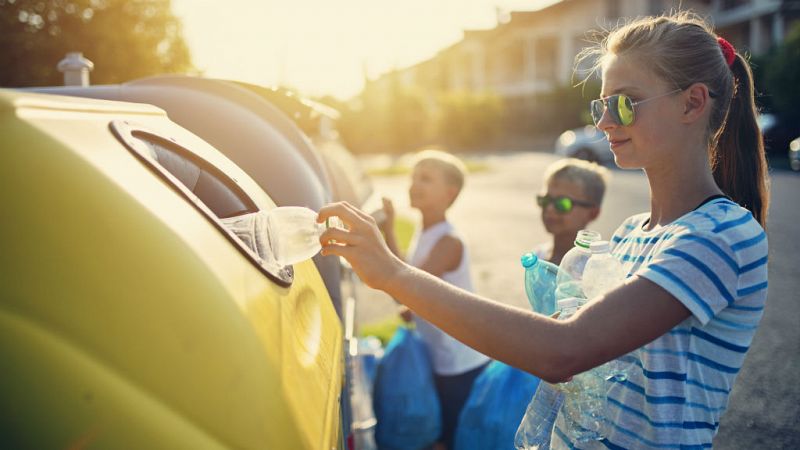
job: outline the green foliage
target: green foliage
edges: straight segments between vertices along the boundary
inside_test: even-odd
[[[0,86],[16,86],[58,85],[63,83],[63,75],[56,70],[56,65],[68,52],[79,51],[96,65],[90,77],[93,84],[119,83],[128,80],[161,73],[184,73],[193,69],[188,48],[182,37],[180,21],[171,13],[170,0],[0,0],[0,47],[4,48],[0,56]]]
[[[567,85],[558,87],[549,92],[541,94],[527,100],[509,104],[508,109],[509,118],[507,125],[509,132],[531,135],[545,136],[553,134],[558,134],[565,130],[592,123],[588,108],[589,102],[599,96],[600,86],[597,81],[587,81],[586,83],[575,86]]]
[[[387,137],[394,143],[394,147],[403,149],[414,148],[426,140],[430,119],[424,96],[417,90],[398,90],[392,97],[389,106],[389,119],[390,123]]]
[[[503,102],[498,96],[488,93],[455,92],[443,94],[439,100],[440,115],[437,132],[438,140],[453,148],[466,149],[480,147],[493,143],[502,130],[503,108]]]
[[[403,254],[407,254],[410,248],[412,239],[416,230],[414,221],[407,217],[401,216],[396,216],[393,226],[395,234],[396,241],[399,249]]]
[[[368,85],[356,101],[348,105],[338,104],[337,108],[343,113],[338,128],[346,145],[355,152],[381,152],[400,153],[416,150],[425,145],[443,144],[449,151],[461,151],[487,147],[509,136],[528,136],[551,137],[565,130],[592,123],[588,108],[589,102],[599,96],[600,84],[594,79],[578,86],[560,86],[549,92],[532,97],[505,100],[493,93],[443,92],[436,97],[419,89],[379,86],[375,84]]]
[[[410,324],[405,324],[402,319],[398,314],[394,314],[374,322],[361,325],[358,331],[358,336],[362,337],[371,336],[375,336],[380,340],[383,347],[386,347],[396,332],[398,328],[405,326],[412,328],[414,328],[413,322]]]
[[[779,46],[762,61],[763,67],[756,75],[763,74],[763,82],[759,82],[759,86],[768,93],[769,103],[773,112],[777,114],[788,123],[800,123],[800,91],[797,87],[800,76],[800,24],[796,24],[789,32],[784,42]]]
[[[398,153],[414,151],[425,145],[444,144],[455,151],[479,147],[489,144],[502,132],[503,104],[499,97],[491,94],[457,93],[445,93],[436,98],[420,89],[402,87],[394,84],[389,86],[368,85],[355,103],[344,107],[340,104],[337,108],[343,114],[337,126],[344,142],[353,152],[385,152]]]
[[[346,108],[337,108],[342,114],[337,127],[344,142],[353,152],[386,152],[399,153],[412,150],[429,142],[432,128],[430,108],[423,93],[417,89],[405,88],[395,84],[388,86],[367,85],[355,105],[350,105]]]

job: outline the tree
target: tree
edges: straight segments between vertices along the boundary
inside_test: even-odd
[[[94,84],[117,83],[141,77],[163,73],[184,73],[193,69],[188,48],[182,36],[181,22],[171,13],[170,0],[0,0],[0,49],[0,86],[16,86],[57,85],[63,82],[62,74],[57,71],[56,65],[68,52],[79,51],[96,64],[90,78]]]
[[[456,149],[481,149],[493,144],[502,131],[503,123],[503,103],[500,97],[492,93],[451,92],[440,95],[439,102],[440,114],[438,126],[439,141],[443,142]]]
[[[800,92],[797,88],[797,83],[800,78],[800,24],[796,24],[789,32],[784,42],[773,53],[768,56],[763,69],[763,88],[770,94],[770,103],[774,111],[786,121],[794,124],[800,122]]]

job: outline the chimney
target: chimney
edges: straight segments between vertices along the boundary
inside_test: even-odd
[[[60,72],[64,73],[64,86],[89,86],[89,72],[93,70],[94,64],[89,60],[83,57],[82,52],[69,52],[64,59],[59,62],[57,68]]]

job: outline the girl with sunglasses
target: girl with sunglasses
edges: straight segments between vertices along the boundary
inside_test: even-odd
[[[710,448],[733,386],[764,309],[767,289],[767,242],[764,230],[768,200],[763,146],[756,120],[751,72],[747,61],[699,17],[686,13],[637,20],[612,31],[594,51],[603,77],[602,98],[591,106],[598,127],[606,133],[618,166],[643,169],[650,185],[651,211],[626,219],[612,238],[613,254],[622,261],[629,274],[624,283],[592,301],[567,320],[560,321],[492,301],[454,288],[434,277],[406,265],[390,253],[370,216],[345,203],[330,205],[320,210],[319,221],[338,215],[350,230],[329,229],[321,237],[325,253],[344,256],[367,285],[383,290],[453,336],[481,352],[554,383],[633,351],[635,366],[626,380],[615,381],[605,397],[603,440],[571,443],[565,419],[559,414],[550,440],[553,448]]]

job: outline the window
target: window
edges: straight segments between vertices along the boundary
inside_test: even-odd
[[[290,285],[293,279],[292,267],[281,267],[275,261],[271,253],[265,223],[265,215],[239,185],[221,170],[172,139],[165,138],[143,128],[124,121],[112,121],[110,127],[115,136],[144,163],[169,184],[209,220],[244,254],[272,279],[282,285]]]
[[[556,81],[558,74],[558,42],[555,37],[538,38],[535,42],[535,51],[536,63],[534,67],[536,79],[550,81]]]

